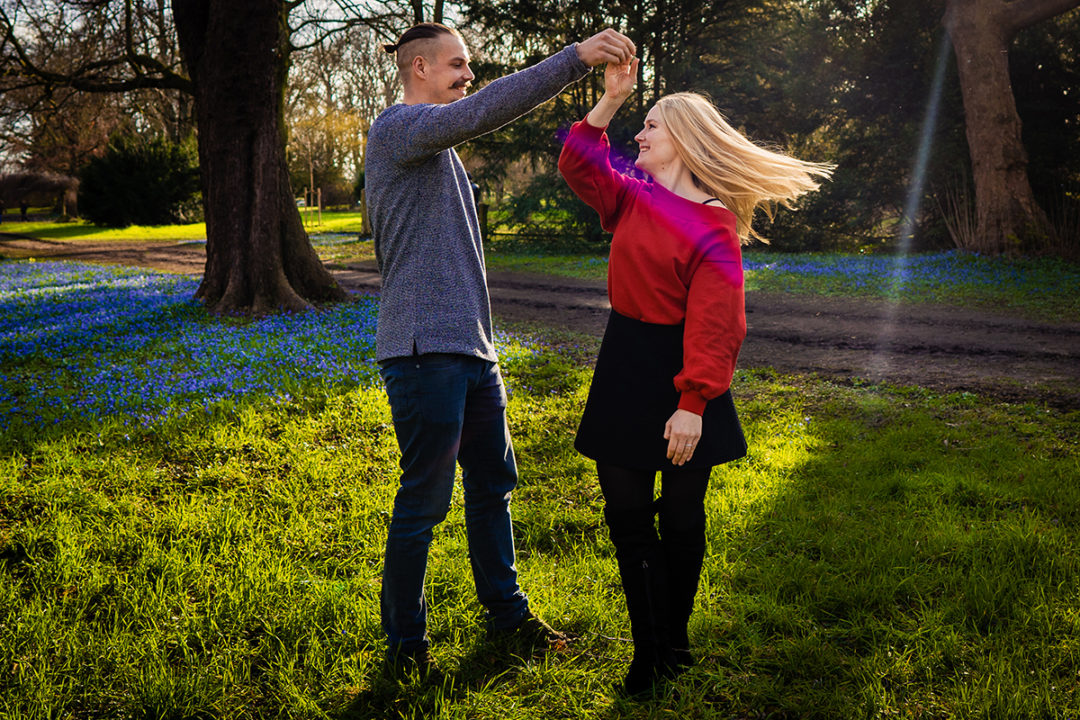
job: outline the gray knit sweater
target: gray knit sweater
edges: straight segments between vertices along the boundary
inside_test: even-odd
[[[365,164],[365,185],[377,260],[382,276],[376,344],[376,360],[426,353],[455,353],[497,361],[492,339],[490,310],[481,237],[471,186],[454,146],[505,125],[561,92],[565,87],[590,71],[578,58],[574,45],[568,48],[529,68],[492,82],[474,94],[449,104],[394,105],[381,113],[369,130]]]

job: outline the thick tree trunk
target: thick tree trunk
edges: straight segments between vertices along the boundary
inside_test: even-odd
[[[173,8],[182,55],[193,84],[207,231],[207,258],[205,274],[197,295],[213,312],[255,314],[308,309],[312,302],[340,300],[348,297],[323,266],[307,238],[291,189],[285,160],[284,91],[287,68],[288,29],[286,13],[282,0],[174,0]]]
[[[976,198],[977,247],[967,249],[992,255],[1023,252],[1052,230],[1045,213],[1036,202],[1028,178],[1028,159],[1021,137],[1021,121],[1017,111],[1008,68],[1008,48],[1016,32],[1025,25],[1050,17],[1078,4],[1078,0],[947,0],[944,24],[950,35],[956,56],[964,106],[967,138],[970,150]]]

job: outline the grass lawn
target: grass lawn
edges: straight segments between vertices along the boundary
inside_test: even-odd
[[[382,548],[397,477],[397,453],[388,410],[371,358],[374,301],[249,323],[210,318],[190,299],[194,281],[156,273],[60,263],[7,262],[0,272],[0,717],[25,718],[778,718],[1076,718],[1080,707],[1080,413],[898,387],[834,384],[810,377],[739,371],[733,388],[752,450],[746,459],[715,469],[707,502],[710,529],[706,569],[691,630],[699,665],[649,702],[629,703],[610,692],[630,657],[629,630],[593,468],[571,446],[595,343],[504,332],[498,339],[510,396],[510,418],[523,479],[513,503],[522,584],[544,617],[581,637],[565,652],[520,660],[486,640],[469,570],[460,489],[433,543],[427,584],[434,655],[449,677],[435,687],[382,674],[378,602]]]
[[[180,225],[150,226],[133,225],[126,228],[113,228],[96,226],[84,220],[74,220],[69,222],[36,221],[32,222],[6,222],[0,225],[0,232],[29,236],[45,240],[80,242],[130,241],[169,241],[200,240],[206,238],[205,222]]]
[[[117,241],[168,241],[201,240],[206,238],[205,222],[180,225],[148,226],[133,225],[126,228],[100,227],[83,220],[67,222],[38,221],[34,222],[12,222],[8,220],[0,225],[0,232],[27,235],[41,239],[54,240],[98,242]],[[315,214],[309,215],[301,208],[301,216],[309,233],[359,233],[361,226],[361,214],[357,211],[323,211],[321,224]]]

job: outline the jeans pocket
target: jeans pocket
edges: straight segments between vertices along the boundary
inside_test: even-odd
[[[482,363],[480,359],[454,354],[426,354],[403,358],[384,364],[381,370],[395,424],[418,419],[425,423],[460,425],[470,381],[470,374],[475,373],[474,363]]]

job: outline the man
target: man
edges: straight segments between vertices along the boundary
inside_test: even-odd
[[[493,344],[481,234],[470,182],[454,146],[503,126],[551,98],[599,64],[628,62],[636,51],[630,39],[610,29],[569,47],[536,65],[493,82],[466,98],[472,79],[469,52],[456,30],[427,22],[409,29],[386,51],[395,53],[404,88],[404,101],[385,110],[370,128],[366,154],[366,191],[382,285],[375,352],[387,390],[401,456],[401,475],[386,544],[381,601],[382,623],[388,638],[388,659],[394,669],[429,671],[432,664],[426,627],[427,607],[423,585],[433,528],[444,519],[450,503],[456,463],[461,464],[471,565],[478,595],[492,633],[539,643],[564,638],[530,611],[527,598],[518,585],[509,503],[518,475],[505,415],[506,397]]]

